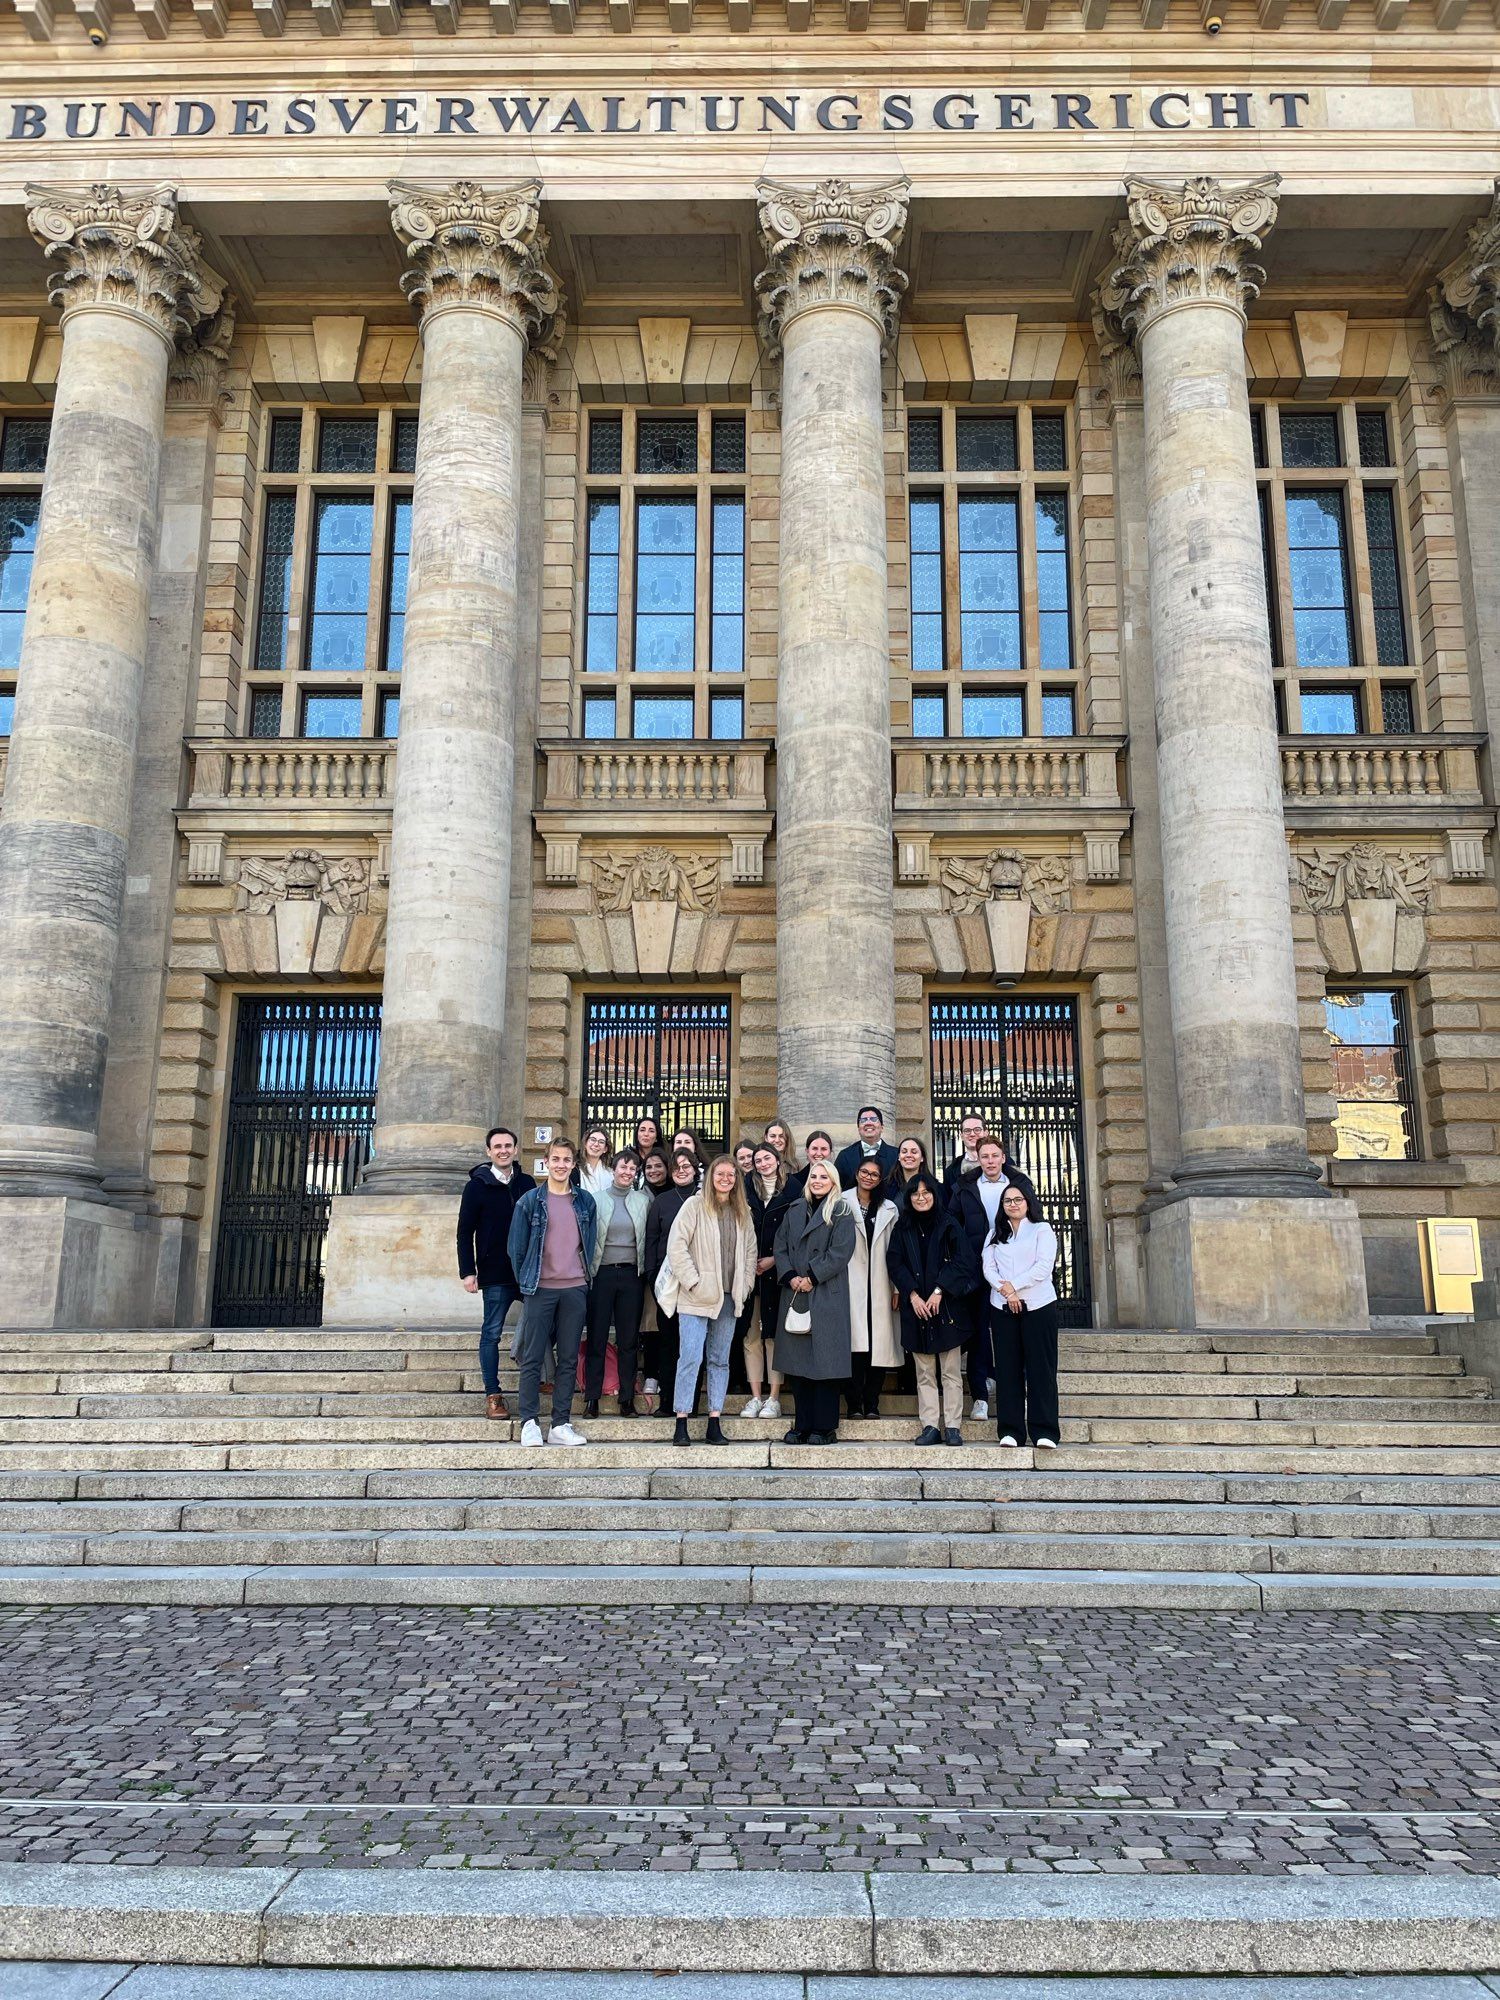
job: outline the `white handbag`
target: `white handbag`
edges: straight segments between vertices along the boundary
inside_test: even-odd
[[[680,1284],[668,1261],[664,1260],[657,1274],[653,1288],[660,1311],[669,1317],[677,1311],[680,1291]]]
[[[803,1334],[810,1333],[812,1326],[810,1310],[802,1305],[794,1304],[789,1307],[783,1323],[783,1331],[792,1334]]]

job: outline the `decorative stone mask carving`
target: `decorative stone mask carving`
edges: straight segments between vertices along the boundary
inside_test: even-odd
[[[267,914],[279,903],[315,901],[340,914],[364,914],[368,909],[370,889],[370,864],[363,856],[327,857],[316,849],[298,847],[279,860],[250,855],[241,859],[235,907],[253,914]]]

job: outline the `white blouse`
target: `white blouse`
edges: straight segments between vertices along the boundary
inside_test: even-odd
[[[1002,1281],[1010,1283],[1028,1309],[1035,1309],[1057,1300],[1053,1276],[1058,1250],[1056,1234],[1048,1223],[1022,1220],[1007,1243],[986,1242],[982,1257],[983,1273],[991,1288],[990,1297],[993,1306],[1004,1309],[1005,1300],[1000,1288]]]
[[[581,1188],[596,1197],[607,1191],[613,1184],[613,1169],[606,1159],[595,1167],[580,1161],[579,1178]]]

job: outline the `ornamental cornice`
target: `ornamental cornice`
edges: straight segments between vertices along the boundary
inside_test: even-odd
[[[865,313],[879,327],[883,348],[889,353],[895,342],[901,299],[909,280],[894,262],[906,224],[910,182],[903,177],[858,191],[843,179],[827,179],[805,189],[765,180],[757,183],[759,229],[767,262],[755,285],[759,334],[769,360],[779,360],[787,325],[797,314],[814,306],[840,305]]]
[[[1180,304],[1203,302],[1226,304],[1242,315],[1258,293],[1265,274],[1252,257],[1277,219],[1279,175],[1270,174],[1242,184],[1225,184],[1206,174],[1173,184],[1127,176],[1128,220],[1117,227],[1112,246],[1113,261],[1097,289],[1096,306],[1108,325],[1132,342],[1162,313]]]
[[[108,184],[68,187],[32,183],[25,188],[28,227],[49,259],[48,297],[62,312],[65,327],[71,312],[92,307],[125,311],[146,319],[173,344],[219,312],[225,283],[202,259],[199,235],[179,219],[176,189],[160,182],[143,190]]]
[[[547,262],[550,240],[540,218],[541,182],[534,180],[492,189],[467,179],[438,187],[394,180],[387,183],[393,228],[410,267],[401,275],[401,288],[421,320],[439,310],[457,306],[492,311],[514,323],[529,347],[549,360],[556,357],[565,324],[558,281]]]
[[[1433,347],[1443,372],[1446,389],[1451,397],[1500,394],[1500,182],[1496,181],[1489,214],[1471,228],[1464,249],[1444,270],[1429,295],[1429,318]]]

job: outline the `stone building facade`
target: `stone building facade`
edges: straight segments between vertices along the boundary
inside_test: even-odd
[[[966,1107],[1005,1122],[1063,1227],[1071,1317],[1111,1324],[1348,1325],[1421,1305],[1421,1221],[1477,1217],[1489,1261],[1500,1251],[1500,958],[1490,726],[1500,691],[1500,113],[1490,22],[1460,0],[1100,4],[633,0],[352,5],[224,0],[15,0],[0,125],[0,1271],[8,1320],[62,1326],[285,1319],[452,1321],[470,1310],[450,1269],[454,1189],[497,1119],[520,1131],[523,1157],[595,1117],[623,1138],[643,1110],[731,1141],[776,1117],[847,1133],[863,1101],[945,1150]]]

